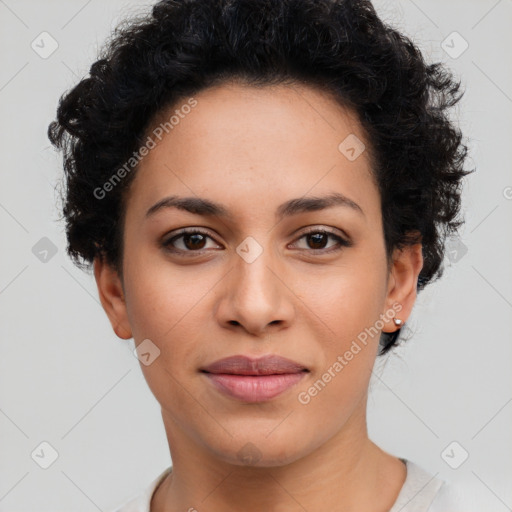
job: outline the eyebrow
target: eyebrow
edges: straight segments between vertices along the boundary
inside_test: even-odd
[[[285,202],[277,208],[275,215],[278,219],[306,212],[318,211],[338,206],[347,207],[355,211],[364,216],[364,212],[360,206],[352,200],[340,193],[332,193],[328,195],[320,197],[310,196],[292,199]],[[149,208],[146,214],[146,218],[165,208],[175,208],[199,215],[210,217],[216,216],[221,218],[232,219],[233,217],[227,208],[220,204],[204,198],[196,197],[188,197],[170,196],[162,199]]]

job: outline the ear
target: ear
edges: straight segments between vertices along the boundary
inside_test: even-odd
[[[422,243],[417,243],[413,245],[408,245],[401,249],[395,249],[392,256],[392,261],[388,283],[388,287],[386,299],[386,311],[394,311],[397,313],[391,318],[386,314],[385,326],[381,331],[390,333],[398,330],[401,326],[395,325],[394,318],[400,319],[404,324],[410,315],[417,296],[417,288],[418,276],[423,266]]]
[[[117,336],[122,339],[130,339],[132,335],[131,329],[128,320],[127,312],[122,283],[117,271],[101,257],[94,258],[94,273],[101,303],[109,319],[113,329]]]

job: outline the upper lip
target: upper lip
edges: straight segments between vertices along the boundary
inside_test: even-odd
[[[276,355],[267,355],[257,358],[241,355],[237,355],[221,359],[199,370],[209,373],[220,374],[247,375],[261,375],[282,374],[299,373],[303,371],[309,371],[306,367],[292,360]]]

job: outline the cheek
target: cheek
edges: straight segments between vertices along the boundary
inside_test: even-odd
[[[381,329],[374,329],[381,315],[385,297],[386,271],[385,259],[375,258],[359,258],[357,264],[347,264],[324,276],[308,274],[308,279],[301,281],[300,294],[304,301],[305,329],[315,321],[317,329],[323,329],[324,337],[316,331],[316,351],[318,363],[310,379],[297,390],[297,412],[296,419],[301,418],[308,427],[322,434],[324,441],[336,432],[340,425],[344,424],[360,406],[365,397],[378,349]]]
[[[127,313],[134,339],[139,343],[148,338],[157,347],[159,354],[154,363],[148,366],[140,365],[150,386],[156,396],[180,396],[179,382],[183,382],[194,374],[198,366],[204,362],[204,344],[211,342],[211,329],[212,321],[213,309],[211,297],[216,285],[224,273],[205,267],[200,273],[196,266],[175,266],[160,256],[141,252],[139,256],[133,253],[131,259],[127,258],[125,265],[125,280]]]
[[[356,337],[365,328],[375,324],[383,310],[386,294],[386,263],[384,252],[380,257],[378,252],[368,255],[358,251],[351,254],[334,265],[316,269],[312,268],[307,272],[303,272],[300,279],[296,279],[293,289],[311,316],[315,315],[324,322],[324,327],[341,342],[346,342],[348,338]]]
[[[156,340],[173,338],[173,332],[183,329],[201,306],[201,302],[212,288],[215,282],[212,273],[207,271],[199,272],[193,265],[187,266],[176,266],[159,257],[150,256],[135,258],[126,262],[125,284],[127,301],[127,312],[135,340],[154,337]],[[197,331],[197,327],[189,332],[189,335]]]
[[[197,405],[185,389],[195,368],[200,364],[201,346],[205,339],[198,320],[199,311],[204,307],[201,301],[207,299],[207,293],[212,287],[208,280],[201,279],[190,270],[186,272],[174,270],[167,264],[165,269],[156,262],[153,266],[147,259],[146,265],[135,272],[126,271],[127,314],[136,344],[148,339],[153,343],[156,356],[149,365],[140,365],[146,381],[154,396],[170,411],[193,411]]]
[[[320,356],[314,377],[321,380],[319,389],[323,396],[311,410],[322,403],[337,402],[340,406],[357,400],[360,391],[364,391],[374,363],[380,337],[379,333],[380,329],[374,329],[382,311],[382,305],[375,281],[369,273],[359,276],[353,271],[349,277],[325,279],[323,293],[311,292],[305,301],[304,315],[304,330],[314,324],[323,331],[323,336],[316,332],[315,348]],[[323,384],[327,384],[328,390],[323,391]],[[304,286],[309,287],[307,282]]]

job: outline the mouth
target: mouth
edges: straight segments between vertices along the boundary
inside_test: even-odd
[[[275,355],[270,355],[255,359],[245,356],[233,356],[219,360],[200,370],[214,387],[222,393],[232,398],[251,403],[268,401],[281,394],[295,385],[309,372],[308,368],[292,360]]]

